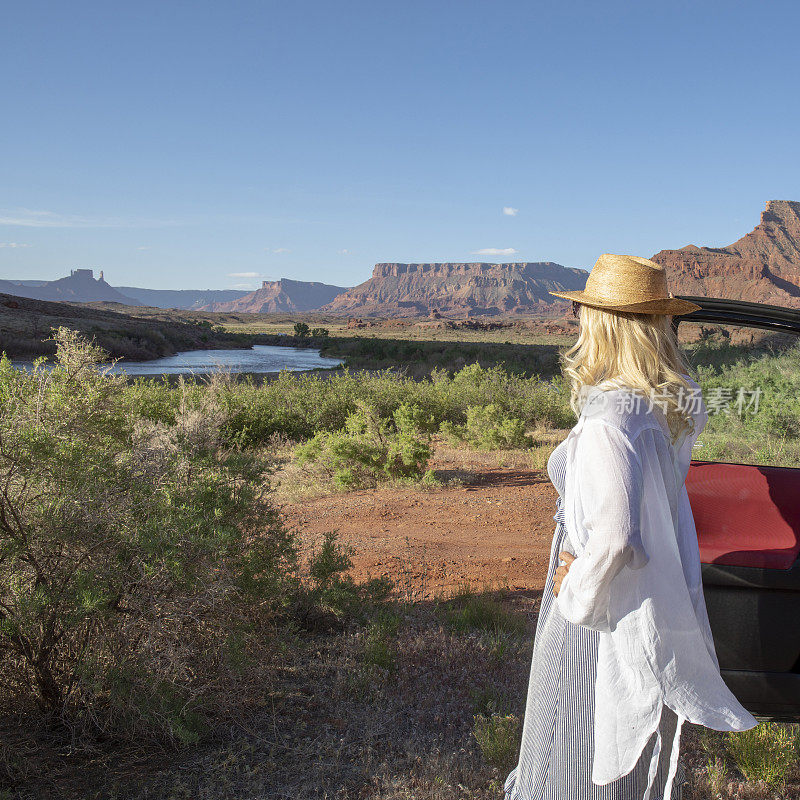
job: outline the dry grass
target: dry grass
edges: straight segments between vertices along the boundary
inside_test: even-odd
[[[681,751],[689,783],[684,792],[684,800],[797,800],[800,796],[800,754],[788,762],[782,780],[773,785],[759,779],[748,779],[742,772],[736,758],[731,757],[731,741],[738,737],[687,724],[684,728]],[[797,725],[775,725],[770,727],[776,743],[797,735]]]
[[[517,616],[528,635],[504,634],[504,648],[499,651],[497,637],[479,629],[454,632],[436,603],[394,607],[395,623],[375,622],[334,633],[302,636],[288,633],[272,643],[260,697],[252,697],[253,714],[231,726],[229,740],[163,757],[162,763],[146,754],[118,753],[99,762],[69,753],[68,737],[36,746],[30,738],[27,756],[11,767],[20,791],[8,797],[157,798],[418,798],[494,798],[501,772],[485,763],[472,732],[474,715],[485,711],[487,695],[519,708],[523,698],[532,627],[531,600],[518,600],[508,613]],[[390,661],[375,657],[376,636],[391,655]],[[82,768],[85,792],[77,792],[77,767]]]
[[[2,800],[112,800],[206,800],[231,799],[310,800],[500,800],[511,757],[510,736],[523,716],[538,598],[529,594],[463,592],[434,602],[389,604],[364,624],[316,634],[286,630],[264,645],[261,686],[249,699],[250,713],[232,721],[228,730],[198,747],[168,753],[99,743],[95,749],[78,749],[65,730],[12,728],[4,729],[0,773],[7,788]],[[800,796],[800,768],[795,764],[780,787],[745,779],[727,755],[725,735],[688,725],[684,731],[682,753],[689,782],[683,800],[789,800]]]

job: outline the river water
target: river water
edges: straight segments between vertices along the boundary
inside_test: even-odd
[[[343,363],[340,359],[321,357],[318,349],[260,345],[256,345],[249,349],[222,349],[189,351],[158,359],[146,361],[118,361],[111,370],[112,373],[124,373],[128,375],[146,375],[208,373],[220,369],[234,373],[265,373],[283,370],[295,371],[334,367]],[[14,361],[15,366],[30,368],[32,362]]]

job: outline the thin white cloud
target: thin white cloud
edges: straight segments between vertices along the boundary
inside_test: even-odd
[[[6,242],[0,242],[0,248],[26,248],[32,246],[26,243]]]
[[[235,272],[233,273],[228,273],[228,277],[237,278],[259,278],[261,273],[255,272]]]
[[[257,287],[255,285],[246,283],[238,283],[231,286],[232,289],[245,290],[253,290]]]
[[[517,254],[519,251],[513,248],[485,248],[471,252],[475,255],[489,255],[504,256]]]
[[[151,249],[150,246],[140,246],[136,248],[138,249],[136,250],[142,251],[146,251]]]
[[[515,216],[519,213],[519,209],[512,207],[507,206],[502,208],[502,213],[507,216]]]
[[[291,252],[290,249],[284,247],[280,247],[272,250],[273,254],[282,254]]]
[[[341,249],[337,251],[339,255],[346,255],[350,254],[350,250],[348,249]]]
[[[0,226],[28,227],[37,228],[125,228],[170,226],[180,224],[172,220],[125,219],[119,218],[98,218],[61,214],[49,211],[35,210],[22,208],[20,209],[0,211]]]

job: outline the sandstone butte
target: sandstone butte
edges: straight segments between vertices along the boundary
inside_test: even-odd
[[[346,287],[340,287],[318,282],[297,281],[283,278],[277,281],[263,281],[261,288],[232,301],[212,303],[204,306],[202,310],[221,312],[238,312],[259,313],[282,312],[299,312],[315,310],[328,303],[338,295],[346,290]]]
[[[688,246],[675,250],[663,250],[651,258],[667,268],[671,290],[677,294],[739,299],[800,309],[800,202],[774,200],[767,202],[759,224],[755,229],[731,245],[719,248]]]
[[[429,315],[447,317],[489,316],[538,313],[551,316],[555,312],[563,314],[570,304],[548,295],[549,290],[566,291],[584,288],[587,274],[584,270],[566,267],[552,262],[521,262],[517,263],[381,263],[375,265],[372,277],[365,282],[339,295],[319,310],[334,313],[351,313],[359,316],[408,317]]]
[[[74,269],[69,276],[57,280],[36,282],[34,285],[0,279],[0,292],[10,295],[37,300],[57,302],[75,302],[79,303],[96,302],[108,302],[131,306],[140,306],[144,303],[125,295],[107,283],[104,278],[104,272],[100,271],[99,278],[95,279],[93,269]]]

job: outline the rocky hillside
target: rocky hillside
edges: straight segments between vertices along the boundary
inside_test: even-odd
[[[93,306],[43,301],[0,293],[0,351],[13,358],[30,358],[54,353],[54,344],[48,340],[54,328],[63,326],[78,330],[91,337],[114,357],[136,360],[147,360],[174,354],[181,351],[216,348],[250,347],[252,343],[251,337],[226,332],[206,320],[176,317],[168,319],[165,312],[157,319],[146,309],[130,308],[127,313]]]
[[[125,295],[107,283],[101,270],[98,280],[94,278],[93,269],[76,269],[67,277],[52,281],[20,281],[0,280],[0,292],[38,300],[62,302],[112,302],[132,306],[143,305],[137,300]]]
[[[663,250],[653,256],[653,260],[665,266],[669,272],[670,287],[674,293],[734,299],[742,299],[788,307],[800,308],[800,202],[775,200],[767,202],[759,224],[753,231],[727,247],[715,248],[691,245],[675,250]]]
[[[563,313],[568,304],[548,294],[549,290],[572,290],[584,288],[587,274],[584,270],[566,267],[550,262],[523,262],[501,264],[479,263],[376,264],[371,279],[340,295],[321,310],[339,313],[350,313],[362,316],[412,316],[429,315],[449,317],[542,313],[551,314]]]
[[[261,288],[232,301],[208,303],[201,310],[220,312],[237,312],[258,313],[314,311],[331,302],[336,296],[346,291],[346,287],[340,287],[317,282],[294,281],[286,278],[276,281],[263,281]]]

